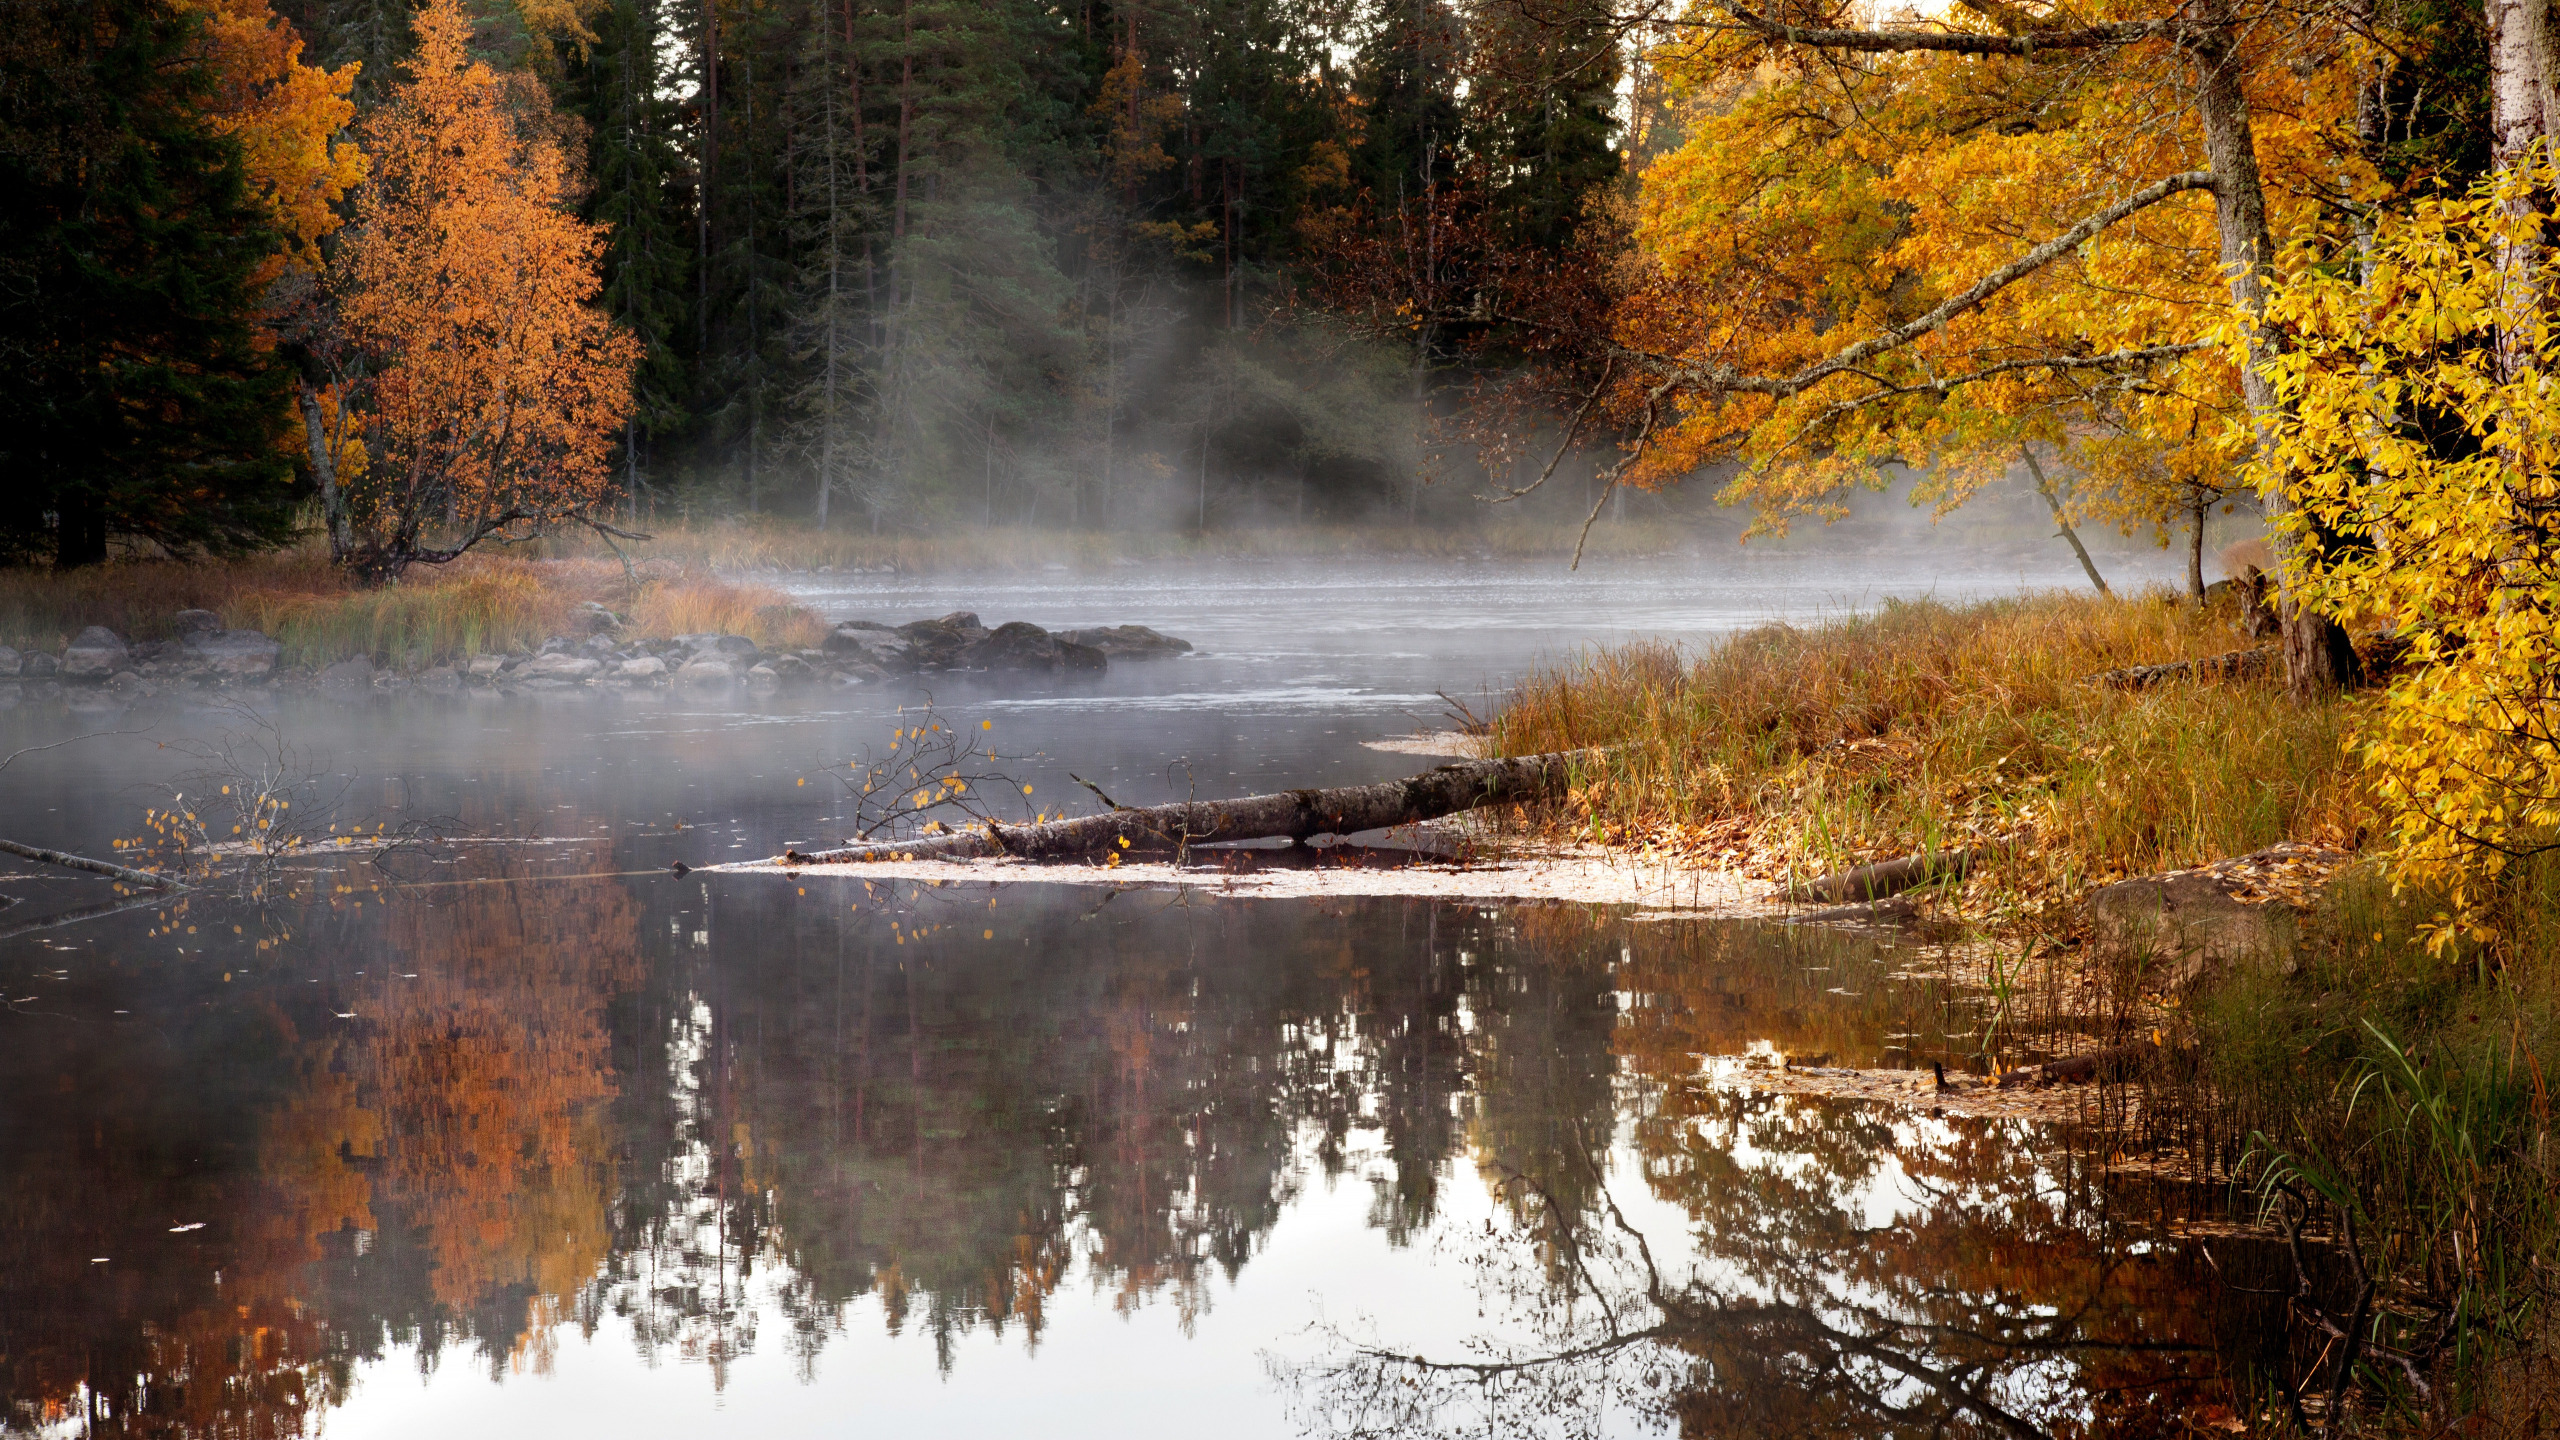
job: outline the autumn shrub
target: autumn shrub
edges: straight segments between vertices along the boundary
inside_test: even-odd
[[[2438,944],[2484,939],[2511,861],[2560,844],[2560,495],[2560,411],[2550,378],[2560,365],[2560,331],[2550,324],[2547,298],[2560,289],[2560,253],[2546,243],[2554,216],[2546,200],[2560,174],[2540,149],[2466,193],[2431,194],[2380,220],[2371,237],[2298,247],[2268,310],[2288,342],[2268,373],[2286,402],[2254,476],[2262,488],[2291,495],[2293,585],[2306,601],[2345,621],[2371,620],[2401,629],[2410,650],[2356,740],[2392,817],[2396,877],[2444,898],[2433,933]]]
[[[1910,601],[1809,626],[1762,626],[1695,655],[1654,643],[1592,652],[1524,682],[1495,719],[1492,738],[1504,754],[1604,745],[1610,753],[1549,822],[1562,831],[1772,875],[1805,873],[1927,849],[2002,844],[2005,857],[1971,884],[1968,903],[1993,911],[2042,916],[2097,882],[2241,854],[2290,837],[2352,847],[2369,825],[2369,798],[2342,744],[2352,700],[2298,706],[2283,700],[2280,679],[2119,689],[2085,683],[2099,671],[2225,652],[2244,645],[2223,616],[2155,594],[2127,600],[2048,594],[1962,605]]]

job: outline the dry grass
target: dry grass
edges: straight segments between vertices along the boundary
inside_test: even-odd
[[[2056,595],[1958,606],[1919,601],[1809,628],[1767,626],[1695,658],[1646,644],[1602,652],[1525,684],[1494,726],[1504,754],[1600,745],[1620,748],[1550,823],[1628,847],[1646,846],[1766,874],[1816,872],[1847,863],[2014,836],[2034,839],[1968,887],[1967,909],[2041,925],[2095,883],[2244,853],[2287,838],[2353,847],[2370,824],[2366,795],[2342,744],[2353,700],[2294,706],[2274,684],[2174,684],[2127,692],[2079,683],[2103,669],[2217,653],[2245,644],[2223,619],[2156,595],[2125,600]]]
[[[0,572],[0,641],[23,648],[57,650],[84,626],[103,625],[135,640],[165,637],[176,610],[213,609],[231,626],[260,630],[281,640],[287,665],[320,665],[364,654],[380,665],[413,669],[462,661],[477,653],[528,650],[550,636],[581,631],[581,604],[598,601],[632,622],[626,633],[646,638],[705,631],[746,635],[767,648],[815,645],[823,632],[817,618],[772,590],[656,563],[643,568],[636,587],[617,562],[476,555],[440,569],[419,566],[399,583],[371,590],[353,586],[315,551],[304,550],[227,564],[132,562],[60,574],[39,570]]]

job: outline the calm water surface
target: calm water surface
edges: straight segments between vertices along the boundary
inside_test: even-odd
[[[762,702],[639,696],[252,696],[248,711],[178,694],[102,711],[31,693],[0,714],[6,750],[91,734],[0,771],[0,834],[101,853],[182,791],[193,809],[264,767],[292,776],[299,814],[385,839],[230,890],[44,926],[119,901],[109,883],[43,873],[6,880],[0,944],[0,1431],[10,1435],[1053,1434],[2141,1434],[2172,1412],[2219,1404],[2261,1325],[2161,1223],[2180,1197],[2093,1183],[2089,1157],[2058,1131],[1734,1094],[1700,1060],[1763,1045],[1863,1064],[1959,1055],[1976,1017],[1909,956],[1857,937],[1579,909],[1387,901],[1231,901],[1173,892],[812,883],[667,871],[839,836],[844,803],[828,773],[928,696],[903,687]],[[1585,575],[1461,566],[1232,569],[1100,582],[803,577],[792,586],[829,615],[1152,624],[1202,652],[1047,691],[942,682],[931,702],[987,733],[1046,799],[1074,768],[1128,801],[1383,777],[1427,763],[1358,746],[1442,720],[1445,693],[1477,707],[1532,662],[1637,634],[1701,643],[1742,624],[2069,578],[1943,569],[1883,555],[1851,575],[1797,561],[1627,567]]]

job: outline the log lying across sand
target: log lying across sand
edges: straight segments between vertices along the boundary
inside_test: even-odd
[[[808,854],[788,850],[780,859],[783,864],[866,862],[903,859],[1012,858],[1026,860],[1073,860],[1120,853],[1173,851],[1209,843],[1278,838],[1302,841],[1321,835],[1341,836],[1417,823],[1491,804],[1535,800],[1565,791],[1578,770],[1597,764],[1602,751],[1582,750],[1447,764],[1403,780],[1359,786],[1294,790],[1239,799],[1118,808],[1095,815],[1018,826],[997,824],[892,843],[862,844]]]

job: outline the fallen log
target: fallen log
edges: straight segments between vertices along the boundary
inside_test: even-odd
[[[1917,907],[1908,898],[1890,898],[1878,901],[1829,907],[1790,914],[1787,918],[1789,924],[1837,924],[1908,925],[1920,919]]]
[[[1278,838],[1302,842],[1320,835],[1340,836],[1418,823],[1486,805],[1544,798],[1567,789],[1578,768],[1595,764],[1602,751],[1583,750],[1446,764],[1402,780],[1359,786],[1296,790],[1224,801],[1199,801],[1113,809],[1105,813],[1028,825],[1004,825],[991,821],[975,828],[895,842],[855,845],[807,854],[787,850],[779,859],[785,865],[920,859],[1010,858],[1025,860],[1069,860],[1124,853],[1178,851],[1209,843]]]
[[[1925,852],[1828,874],[1789,886],[1782,898],[1792,903],[1823,903],[1835,905],[1879,900],[1942,880],[1963,878],[1977,857],[1977,851],[1966,850]]]
[[[156,889],[183,890],[189,887],[169,876],[152,873],[68,853],[0,839],[0,852],[30,860],[84,871]]]
[[[2281,645],[2271,645],[2182,661],[2120,668],[2092,675],[2083,683],[2110,688],[2133,689],[2175,679],[2223,680],[2248,678],[2282,672],[2284,663]]]
[[[2148,1039],[2129,1044],[2093,1051],[2003,1073],[1996,1082],[2000,1088],[2125,1078],[2143,1069],[2163,1053],[2159,1044]]]

